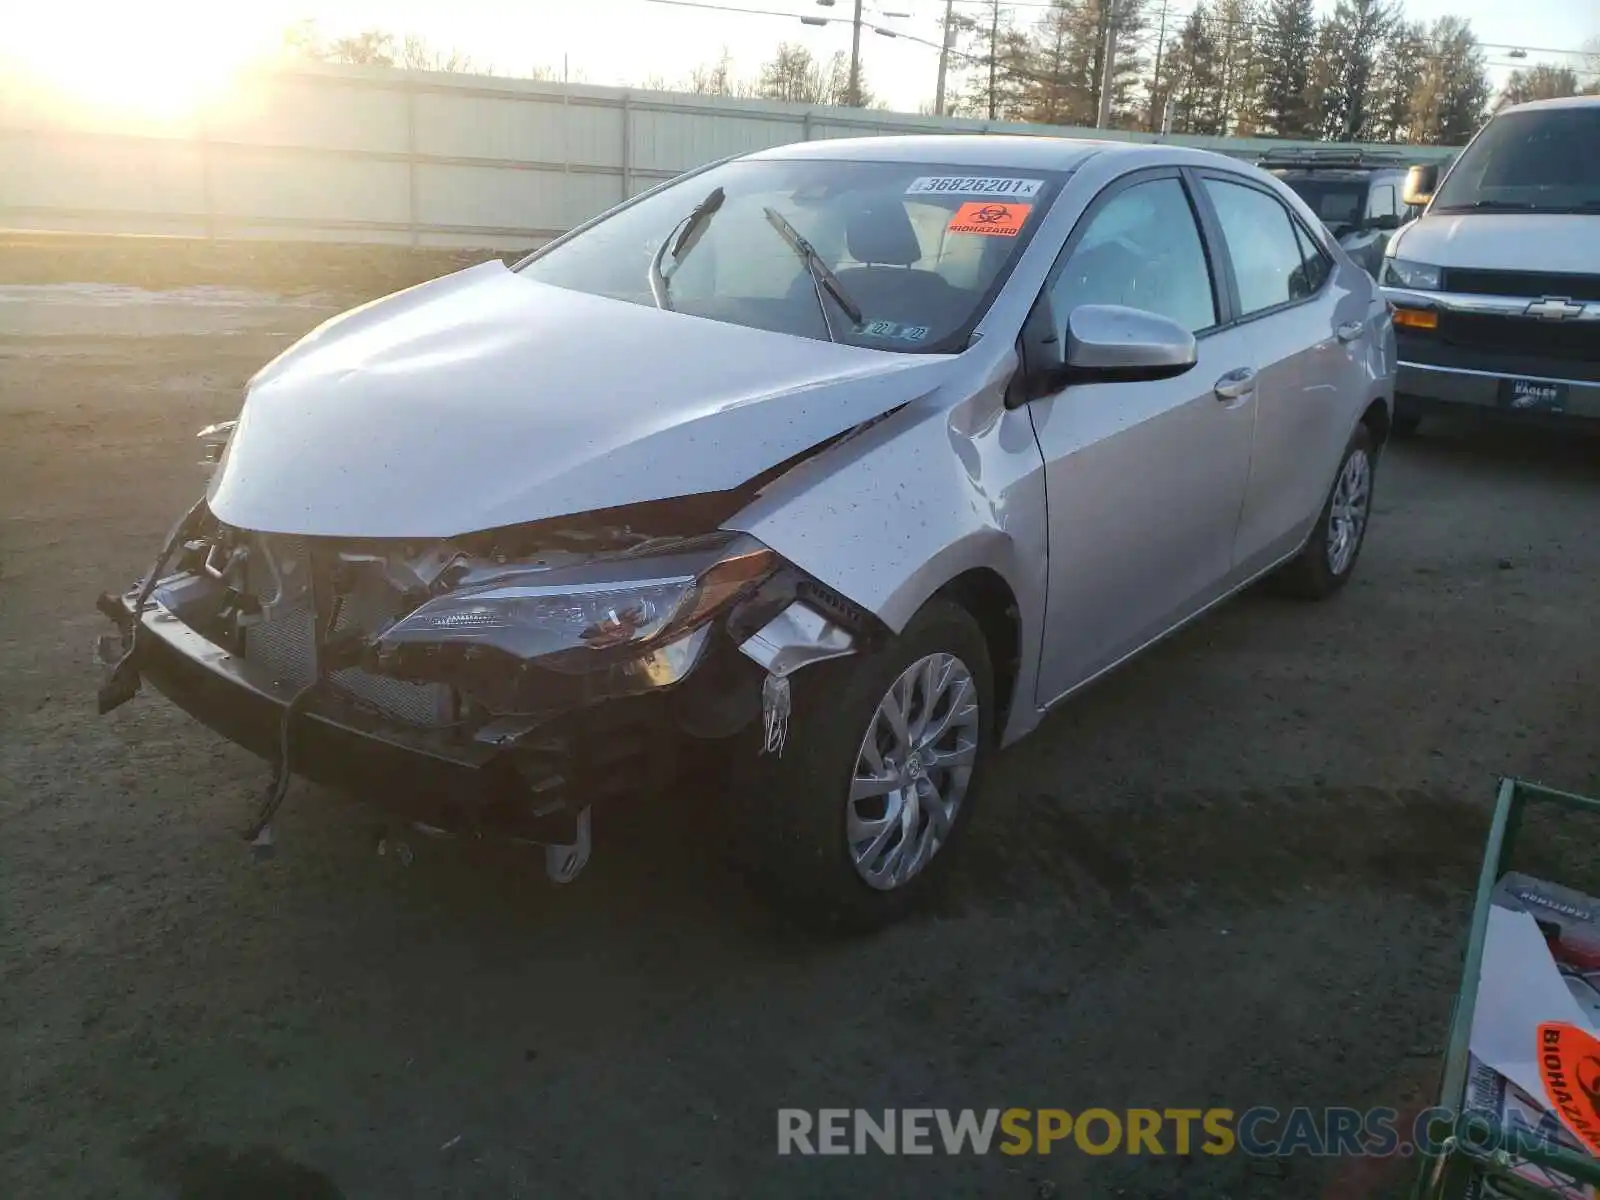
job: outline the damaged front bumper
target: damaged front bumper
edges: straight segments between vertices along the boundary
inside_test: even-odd
[[[656,792],[671,777],[683,738],[728,739],[765,717],[764,748],[781,751],[781,731],[774,740],[775,699],[787,699],[787,675],[809,663],[850,654],[880,635],[869,616],[786,566],[737,591],[696,633],[694,661],[665,686],[638,686],[637,672],[620,680],[634,689],[593,703],[558,685],[537,712],[528,703],[564,679],[462,638],[458,654],[425,647],[397,655],[383,653],[392,635],[427,604],[413,594],[360,634],[338,635],[345,617],[323,619],[317,603],[304,610],[286,582],[299,574],[264,552],[258,535],[229,535],[192,513],[168,545],[181,547],[174,573],[162,575],[163,558],[149,582],[99,604],[121,634],[102,639],[101,656],[114,670],[100,702],[103,712],[128,699],[144,679],[205,725],[276,765],[271,797],[248,837],[259,845],[292,774],[350,789],[434,834],[502,836],[547,847],[547,867],[554,879],[570,878],[587,858],[590,808],[634,794]],[[362,603],[367,568],[334,607],[364,627],[375,611]],[[283,629],[311,630],[314,668],[283,650]],[[369,556],[328,548],[335,559],[374,567]]]

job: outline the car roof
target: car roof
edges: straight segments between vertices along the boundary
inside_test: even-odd
[[[1600,106],[1600,95],[1591,94],[1562,97],[1532,101],[1506,107],[1498,111],[1495,116],[1534,110],[1560,108],[1577,108],[1595,106]]]
[[[1024,135],[932,134],[829,139],[787,144],[756,152],[746,157],[757,159],[808,159],[939,164],[982,169],[1031,169],[1071,172],[1096,155],[1111,154],[1137,161],[1196,164],[1209,162],[1239,167],[1239,160],[1191,148],[1136,142]]]

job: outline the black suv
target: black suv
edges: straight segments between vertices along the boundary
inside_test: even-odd
[[[1269,151],[1257,160],[1257,165],[1276,175],[1301,196],[1355,261],[1376,278],[1390,237],[1401,225],[1419,215],[1421,209],[1405,205],[1401,195],[1409,164],[1401,153],[1340,148]]]

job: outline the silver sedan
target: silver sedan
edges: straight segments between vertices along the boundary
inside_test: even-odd
[[[200,718],[275,761],[274,782],[245,833],[265,839],[294,773],[359,785],[432,832],[500,832],[545,846],[546,870],[565,882],[588,860],[592,817],[616,795],[664,778],[665,747],[718,743],[731,775],[725,811],[758,881],[808,916],[863,926],[893,918],[939,880],[973,814],[988,759],[1078,690],[1258,578],[1313,600],[1334,595],[1353,573],[1369,521],[1375,468],[1391,422],[1396,351],[1388,310],[1376,287],[1289,189],[1257,168],[1198,150],[1047,138],[915,137],[805,143],[728,160],[661,185],[507,267],[489,262],[335,318],[260,371],[235,422],[207,431],[216,469],[145,583],[101,602],[120,628],[101,708],[123,702],[145,677]]]

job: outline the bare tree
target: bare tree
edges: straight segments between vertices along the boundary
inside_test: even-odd
[[[324,56],[328,61],[361,65],[391,67],[396,65],[394,35],[378,29],[368,29],[354,35],[337,39],[327,46]]]
[[[1511,72],[1501,92],[1497,107],[1531,101],[1572,96],[1579,93],[1579,79],[1573,68],[1540,63],[1526,69],[1518,69]]]
[[[848,106],[850,97],[849,65],[844,52],[837,52],[824,62],[818,62],[804,46],[785,42],[780,44],[774,57],[762,66],[755,94],[761,98],[797,103]],[[872,98],[862,79],[859,101],[864,108],[872,103]]]
[[[724,44],[718,58],[712,62],[699,64],[691,72],[687,90],[696,94],[730,96],[738,94],[741,88],[733,73],[732,57]]]
[[[411,70],[466,73],[474,70],[472,59],[456,50],[443,51],[433,46],[417,35],[408,35],[402,40],[396,65]]]

